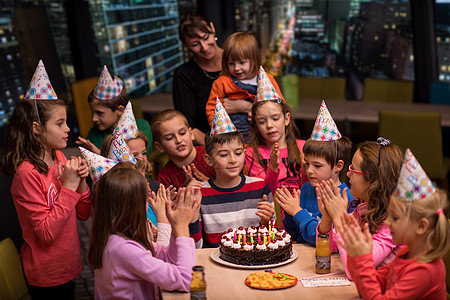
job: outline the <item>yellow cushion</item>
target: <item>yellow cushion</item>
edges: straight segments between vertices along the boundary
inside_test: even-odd
[[[28,290],[22,268],[20,257],[14,244],[10,238],[6,238],[0,242],[0,299],[31,299]]]
[[[89,105],[88,100],[88,96],[95,87],[98,80],[98,76],[89,78],[73,82],[71,85],[72,93],[78,124],[79,132],[82,137],[86,138],[89,131],[93,126],[92,118],[92,114]]]

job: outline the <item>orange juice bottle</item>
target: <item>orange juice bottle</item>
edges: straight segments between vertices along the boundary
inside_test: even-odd
[[[324,233],[322,233],[318,235],[318,237],[316,247],[316,273],[321,274],[323,274],[330,273],[331,261],[331,252],[329,243],[328,234]]]
[[[206,298],[206,284],[204,271],[204,267],[202,266],[194,266],[193,269],[193,274],[191,282],[190,289],[191,300],[205,300]]]

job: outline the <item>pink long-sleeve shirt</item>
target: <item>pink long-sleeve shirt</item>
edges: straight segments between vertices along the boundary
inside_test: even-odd
[[[28,284],[43,287],[60,285],[74,279],[80,274],[82,269],[77,220],[86,220],[90,217],[91,211],[90,193],[89,188],[83,195],[63,187],[58,171],[58,162],[64,165],[67,159],[62,152],[56,151],[57,158],[50,168],[47,176],[37,171],[31,163],[25,161],[19,165],[18,171],[14,176],[11,188],[11,192],[23,234],[24,243],[21,249],[22,262]]]
[[[193,239],[189,237],[177,237],[171,236],[169,246],[166,247],[162,245],[153,243],[155,254],[155,258],[151,252],[135,241],[126,239],[117,235],[110,235],[106,246],[103,252],[102,268],[95,270],[95,299],[160,299],[160,293],[159,288],[170,290],[189,291],[192,274],[192,268],[195,264],[195,248]]]
[[[285,185],[290,190],[299,189],[303,183],[309,181],[306,174],[302,173],[294,176],[287,166],[288,151],[286,147],[279,149],[280,153],[280,161],[277,173],[269,167],[271,148],[261,145],[257,148],[261,158],[266,165],[267,171],[261,166],[256,158],[253,158],[253,148],[249,146],[246,150],[245,159],[248,170],[249,176],[265,179],[274,196],[276,188]],[[304,140],[297,140],[297,146],[302,153],[305,142]]]
[[[388,226],[382,224],[378,232],[372,235],[372,243],[373,241],[372,251],[374,266],[377,269],[385,266],[395,258],[401,247],[393,243],[391,234]],[[328,232],[331,251],[334,252],[338,250],[345,269],[345,273],[351,281],[352,277],[348,269],[347,260],[347,253],[345,249],[337,243],[337,239],[342,242],[341,234],[336,232],[334,228]],[[352,213],[356,218],[361,225],[362,214],[363,216],[367,211],[367,203],[360,203]]]

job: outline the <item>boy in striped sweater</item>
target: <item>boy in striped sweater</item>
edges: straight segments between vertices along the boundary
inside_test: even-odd
[[[273,198],[269,188],[263,179],[241,175],[245,159],[244,143],[242,134],[236,130],[219,100],[216,105],[216,109],[211,133],[206,138],[206,150],[205,161],[216,170],[216,177],[203,182],[201,190],[202,199],[198,218],[189,227],[191,236],[195,240],[197,248],[208,247],[218,247],[222,234],[230,228],[242,226],[247,227],[252,226],[267,225],[274,215]]]

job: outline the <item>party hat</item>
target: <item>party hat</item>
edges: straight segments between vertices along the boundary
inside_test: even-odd
[[[409,148],[406,149],[403,163],[396,188],[394,191],[394,196],[398,198],[407,200],[412,201],[419,200],[428,196],[434,193],[436,189],[423,169],[417,160],[414,156]]]
[[[131,102],[128,102],[128,103],[123,113],[120,118],[117,126],[115,130],[116,131],[118,131],[121,135],[123,139],[127,139],[132,138],[137,136],[138,132],[138,128],[136,122],[135,117],[133,113]]]
[[[256,96],[256,101],[273,100],[280,100],[281,98],[275,89],[262,66],[260,66],[260,70],[258,76],[258,84]]]
[[[79,147],[80,152],[88,164],[91,177],[94,182],[98,181],[105,173],[118,163],[118,161],[113,160],[94,153],[82,147]]]
[[[121,79],[115,76],[113,80],[105,64],[96,86],[93,93],[96,98],[102,100],[109,100],[119,95],[123,88],[123,83]]]
[[[111,143],[110,150],[108,157],[115,160],[119,162],[122,161],[128,161],[134,164],[136,163],[136,160],[132,153],[130,149],[122,137],[121,133],[116,129],[114,132],[113,139]]]
[[[31,80],[28,88],[25,95],[25,99],[46,100],[57,99],[57,96],[51,84],[43,63],[40,59],[37,67]]]
[[[324,101],[322,101],[316,121],[311,136],[311,140],[322,141],[330,141],[340,139],[341,135],[327,107]]]
[[[227,133],[236,131],[236,129],[230,118],[219,99],[217,97],[216,99],[216,103],[214,115],[210,134],[213,135]]]

